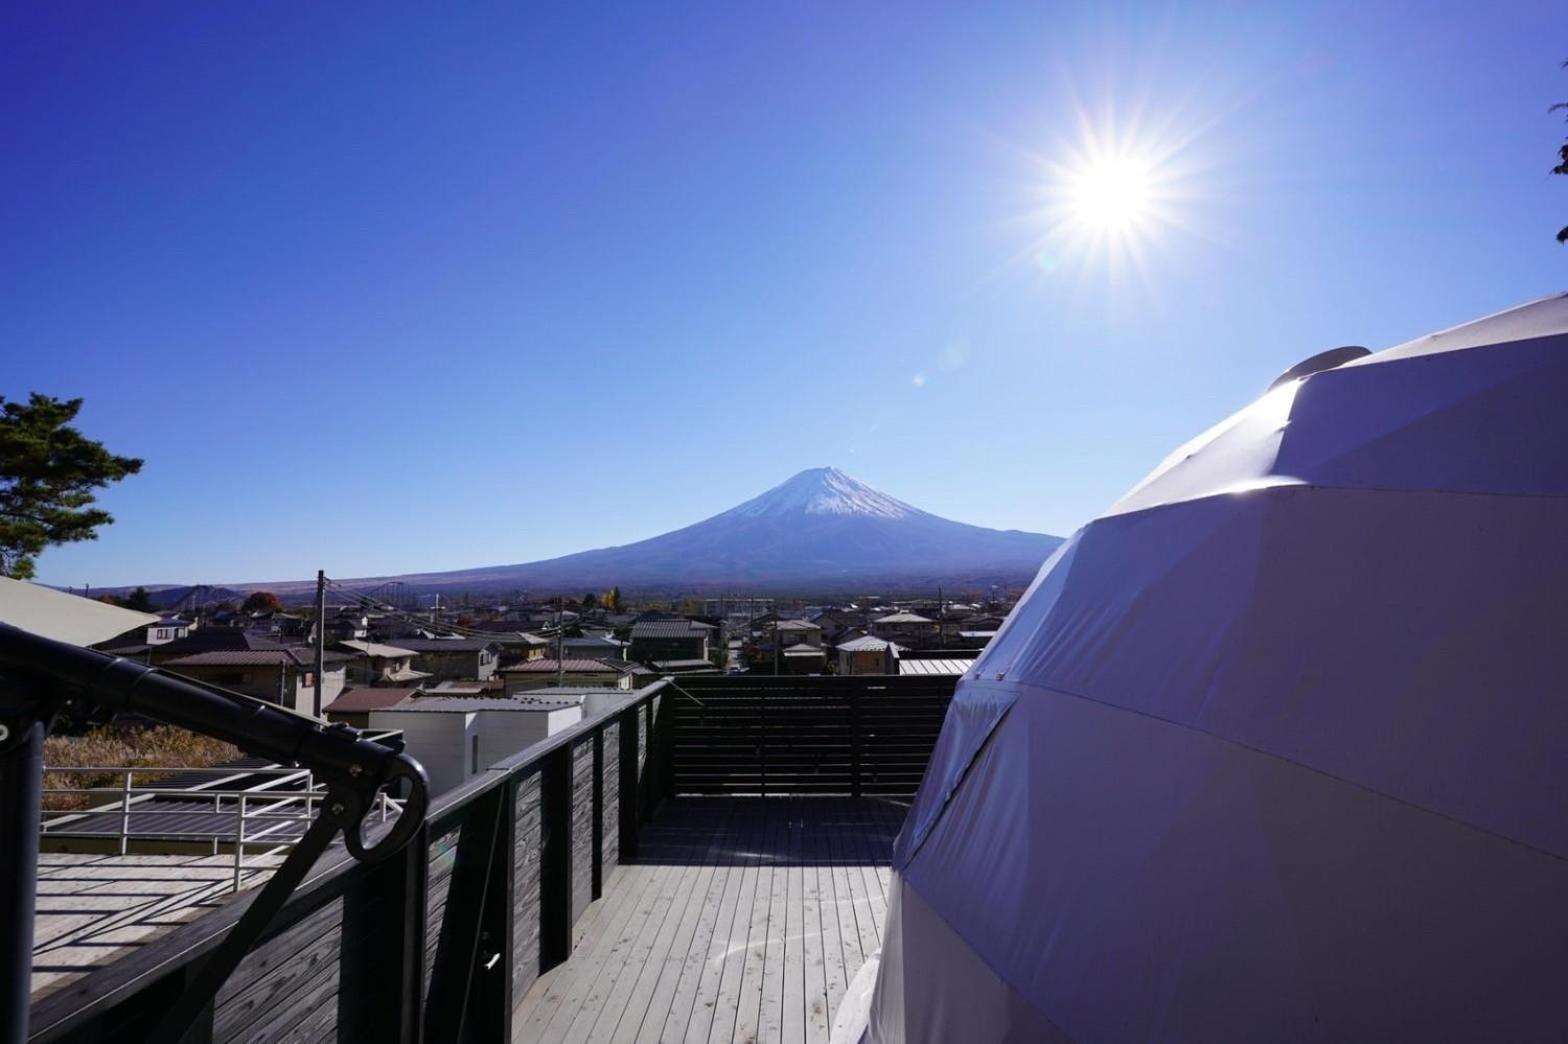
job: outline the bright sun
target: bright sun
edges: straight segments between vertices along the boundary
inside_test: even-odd
[[[1108,263],[1113,269],[1138,268],[1157,250],[1168,246],[1172,232],[1188,230],[1183,204],[1191,195],[1192,172],[1185,141],[1136,124],[1096,123],[1084,119],[1076,143],[1061,142],[1052,158],[1041,158],[1041,232],[1031,249],[1037,264],[1049,272],[1062,263]]]
[[[1155,179],[1149,163],[1134,155],[1111,155],[1088,159],[1076,169],[1066,173],[1066,204],[1073,220],[1091,235],[1123,235],[1139,230],[1150,217],[1154,199]]]

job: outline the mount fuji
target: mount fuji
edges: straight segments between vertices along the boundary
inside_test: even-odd
[[[878,491],[832,467],[805,470],[751,500],[693,525],[634,543],[587,551],[530,563],[347,581],[356,585],[398,580],[415,589],[465,591],[528,589],[535,592],[594,590],[618,584],[623,590],[670,592],[924,589],[942,585],[1026,584],[1063,538],[1049,535],[978,527],[938,517]],[[291,584],[269,586],[280,594],[291,593]]]

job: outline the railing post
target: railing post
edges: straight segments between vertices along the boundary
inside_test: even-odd
[[[237,893],[241,888],[241,881],[243,860],[244,826],[246,799],[244,792],[239,792],[237,799],[237,812],[235,828],[234,857],[233,890]]]
[[[512,844],[512,787],[503,785],[472,801],[460,828],[425,1009],[425,1039],[431,1041],[502,1041],[511,1038],[510,954],[512,938],[512,887],[506,871],[510,865]]]
[[[540,939],[541,971],[567,960],[571,950],[571,856],[572,760],[570,744],[564,745],[546,755],[541,770],[541,802]]]
[[[639,832],[644,817],[637,761],[641,708],[633,708],[632,712],[619,717],[619,729],[620,787],[619,802],[620,814],[619,849],[623,862],[636,860]]]
[[[604,885],[603,874],[604,814],[603,769],[604,763],[603,724],[592,733],[592,835],[591,856],[592,860],[591,895],[594,900],[602,898]]]
[[[363,885],[344,892],[340,995],[356,1002],[339,1006],[338,1040],[384,1041],[388,1044],[416,1044],[421,1038],[422,1000],[428,892],[429,830],[421,827],[401,852],[366,869]]]
[[[119,845],[119,853],[122,857],[127,854],[131,811],[130,807],[133,771],[132,769],[127,769],[124,774],[123,786],[121,826]]]
[[[860,699],[863,689],[858,685],[852,685],[849,692],[851,755],[851,797],[862,797],[862,731],[860,711]]]

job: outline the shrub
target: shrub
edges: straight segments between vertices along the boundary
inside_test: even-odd
[[[233,745],[165,724],[148,727],[113,725],[94,728],[80,736],[51,736],[45,740],[44,761],[47,768],[43,783],[46,789],[88,790],[95,787],[117,787],[123,784],[123,773],[70,771],[73,767],[94,768],[117,767],[170,769],[165,772],[136,772],[132,783],[143,787],[184,769],[215,766],[242,756]],[[109,794],[77,794],[45,793],[44,808],[54,811],[78,810],[113,800]]]

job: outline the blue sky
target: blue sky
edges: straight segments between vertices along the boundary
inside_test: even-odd
[[[8,5],[0,23],[0,395],[85,396],[81,427],[148,466],[101,499],[119,518],[96,542],[46,552],[40,578],[67,585],[364,575],[523,561],[649,536],[722,510],[806,467],[832,464],[926,510],[978,524],[1066,533],[1097,513],[1181,441],[1248,400],[1295,360],[1342,342],[1380,347],[1553,291],[1568,284],[1568,252],[1551,238],[1568,219],[1568,180],[1546,176],[1566,128],[1545,108],[1568,95],[1568,8],[1559,3],[1233,4],[816,4],[466,5],[442,11],[363,4]],[[1169,217],[1115,257],[1054,236],[1041,202],[1087,127],[1161,146]]]

